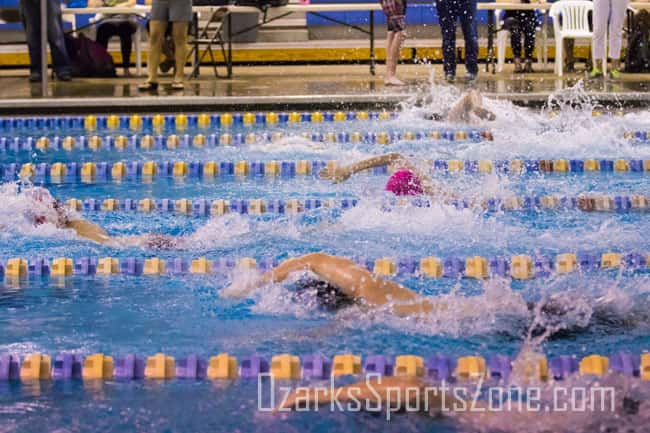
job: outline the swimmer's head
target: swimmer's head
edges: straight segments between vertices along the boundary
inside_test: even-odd
[[[67,215],[65,210],[46,188],[38,187],[33,187],[28,189],[24,190],[23,194],[31,200],[30,207],[26,216],[30,219],[34,225],[39,225],[47,223],[51,223],[62,227],[67,221]]]
[[[339,288],[324,281],[311,277],[305,276],[293,283],[290,288],[294,292],[296,300],[300,301],[304,300],[315,299],[319,306],[325,310],[334,311],[344,307],[349,306],[354,304],[354,299],[343,293]]]
[[[413,171],[405,169],[400,169],[394,173],[389,179],[386,185],[386,191],[392,192],[394,194],[399,196],[406,195],[419,195],[423,193],[422,184],[420,179]]]

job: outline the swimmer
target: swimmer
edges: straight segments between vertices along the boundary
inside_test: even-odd
[[[480,120],[495,121],[496,115],[482,106],[482,97],[479,91],[475,90],[469,90],[456,101],[449,110],[443,113],[435,113],[431,112],[424,115],[425,119],[437,121],[445,121],[455,123],[475,123],[477,119]]]
[[[336,296],[347,298],[350,302],[362,304],[371,307],[378,307],[390,305],[393,313],[399,316],[404,316],[433,313],[447,308],[446,304],[423,298],[411,290],[399,284],[374,275],[349,259],[321,253],[312,253],[303,256],[286,260],[272,270],[262,275],[249,278],[241,279],[222,291],[222,295],[236,297],[245,296],[254,289],[265,285],[284,282],[294,273],[308,271],[315,275],[317,281],[324,282],[327,286],[321,289],[321,293],[331,293]]]
[[[101,227],[82,218],[77,214],[68,210],[59,202],[55,199],[47,189],[40,187],[32,187],[22,192],[30,201],[29,209],[24,216],[35,226],[49,223],[61,229],[73,229],[78,236],[102,244],[118,246],[138,246],[155,249],[170,249],[178,246],[178,241],[174,238],[165,235],[153,233],[139,236],[112,237]]]
[[[389,166],[393,172],[386,185],[386,190],[398,196],[408,196],[425,195],[443,201],[458,198],[457,194],[453,193],[434,181],[412,161],[398,153],[394,152],[369,158],[346,166],[336,167],[333,171],[326,167],[320,171],[320,177],[338,183],[345,181],[354,174],[377,167]]]
[[[449,200],[461,198],[457,194],[447,189],[440,183],[436,182],[431,178],[411,160],[396,152],[372,157],[344,166],[338,166],[333,170],[327,167],[323,168],[319,174],[320,178],[331,180],[335,183],[344,182],[353,175],[377,167],[388,166],[393,173],[386,183],[385,190],[391,192],[397,196],[412,196],[425,195],[446,204]],[[595,198],[587,196],[578,196],[576,203],[576,207],[581,210],[587,212],[595,211]],[[468,201],[469,208],[485,209],[488,205],[475,198]]]
[[[323,253],[312,253],[286,260],[265,274],[241,271],[231,285],[220,291],[223,297],[244,297],[257,288],[273,284],[288,283],[297,298],[310,291],[315,296],[322,307],[333,311],[353,304],[367,308],[387,308],[392,313],[401,317],[449,313],[451,307],[443,296],[423,296],[396,282],[385,279],[372,273],[348,258],[335,256]],[[520,311],[535,311],[539,318],[534,324],[537,334],[543,327],[558,329],[562,318],[576,313],[576,299],[559,294],[550,297],[537,304],[527,303],[521,298],[513,299],[512,309],[519,307]],[[303,277],[290,283],[296,275]],[[478,315],[483,307],[479,305],[476,309]],[[473,314],[474,309],[465,313]],[[473,308],[467,305],[467,309]]]

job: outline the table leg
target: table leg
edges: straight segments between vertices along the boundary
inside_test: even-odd
[[[136,63],[136,76],[140,77],[142,73],[142,45],[141,34],[142,28],[139,22],[138,23],[135,34],[135,41]]]
[[[490,9],[488,12],[488,43],[486,63],[485,71],[489,73],[489,67],[492,62],[493,64],[494,56],[494,44],[495,22],[495,15],[494,10]],[[495,73],[494,66],[493,68],[493,73]]]
[[[228,39],[227,46],[228,44],[227,63],[227,77],[230,78],[232,77],[232,18],[231,20],[232,14],[230,13],[227,14],[228,30]]]
[[[199,38],[199,24],[198,13],[193,13],[193,31],[194,35],[195,47],[193,59],[193,69],[192,78],[197,78],[200,72],[199,55],[199,46],[196,42]]]
[[[40,44],[41,74],[41,97],[48,97],[48,75],[47,36],[47,0],[40,0],[40,19],[41,31]]]
[[[543,49],[543,69],[546,70],[548,66],[548,15],[549,17],[548,11],[544,11],[544,14],[542,27]]]
[[[370,41],[370,74],[374,76],[376,72],[375,71],[375,62],[374,39],[374,15],[373,11],[369,11],[369,19]]]

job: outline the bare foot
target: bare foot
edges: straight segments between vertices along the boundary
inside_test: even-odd
[[[406,84],[397,78],[395,77],[390,77],[392,78],[387,78],[384,82],[385,85],[388,86],[405,86]]]

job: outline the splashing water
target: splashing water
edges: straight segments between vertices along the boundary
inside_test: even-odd
[[[2,223],[0,226],[0,236],[15,236],[15,231],[27,236],[50,237],[54,237],[66,239],[74,237],[74,231],[59,228],[51,222],[35,225],[33,215],[44,215],[47,221],[56,221],[58,217],[57,213],[52,207],[45,203],[41,203],[32,199],[29,194],[32,186],[25,186],[19,187],[18,183],[5,183],[0,186],[0,201],[2,205],[0,208],[0,220]],[[72,211],[66,211],[70,217],[77,217],[76,213]]]
[[[612,116],[593,117],[592,112],[603,108],[586,95],[583,84],[579,82],[574,87],[552,94],[546,106],[554,109],[546,108],[536,112],[527,108],[517,107],[511,101],[483,98],[484,106],[496,114],[495,122],[482,122],[478,125],[498,131],[493,142],[469,143],[460,144],[453,142],[436,144],[435,148],[428,147],[429,158],[453,154],[459,158],[507,159],[516,157],[545,158],[562,157],[566,158],[611,157],[622,153],[641,158],[650,156],[650,146],[638,145],[624,138],[623,134],[626,129],[644,129],[650,120],[650,112],[627,113],[624,117]],[[440,112],[441,107],[449,107],[462,95],[456,87],[432,83],[424,96],[412,97],[402,105],[402,112],[395,124],[400,125],[426,124],[422,119],[425,113]],[[444,122],[429,122],[433,127],[458,127]]]

